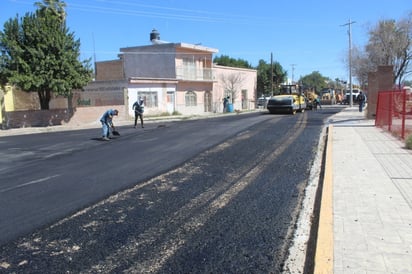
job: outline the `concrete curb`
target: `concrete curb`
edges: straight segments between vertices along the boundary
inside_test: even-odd
[[[332,139],[333,125],[329,125],[326,147],[325,164],[325,170],[322,191],[319,221],[314,267],[314,273],[333,273],[334,265],[334,257],[333,250],[334,252],[333,233],[333,176]]]

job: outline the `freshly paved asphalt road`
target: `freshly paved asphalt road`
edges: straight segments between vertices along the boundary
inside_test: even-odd
[[[4,137],[0,139],[1,182],[0,187],[0,243],[30,231],[35,228],[54,221],[102,199],[113,193],[134,185],[136,183],[171,169],[204,150],[221,142],[247,127],[272,117],[255,114],[228,122],[226,118],[171,123],[147,125],[145,129],[119,128],[122,134],[121,138],[107,142],[95,138],[101,134],[99,129]]]
[[[131,273],[152,272],[257,272],[280,271],[290,242],[314,155],[325,120],[339,109],[327,111],[299,114],[295,116],[278,116],[253,114],[194,121],[170,123],[140,129],[122,128],[121,138],[105,143],[93,139],[96,130],[78,131],[31,136],[4,137],[0,139],[1,160],[11,159],[1,166],[0,202],[1,234],[3,244],[0,253],[2,267],[11,271],[28,271],[35,273],[70,271],[77,272],[127,272]],[[37,228],[35,233],[26,235]],[[20,235],[26,236],[15,240]],[[71,213],[76,213],[65,219]]]

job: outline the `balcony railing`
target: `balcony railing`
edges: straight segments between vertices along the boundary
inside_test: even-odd
[[[212,69],[210,68],[193,69],[186,67],[176,67],[176,79],[182,80],[203,81],[211,81],[213,80],[213,76]]]

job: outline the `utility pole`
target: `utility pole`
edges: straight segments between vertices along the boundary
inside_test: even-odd
[[[292,75],[291,84],[294,84],[294,72],[296,64],[291,64],[292,70]]]
[[[349,19],[348,23],[345,24],[340,26],[348,26],[349,30],[348,29],[349,41],[349,77],[350,95],[350,105],[352,108],[353,104],[353,95],[352,76],[352,56],[351,51],[352,45],[351,25],[357,22],[353,21],[350,20],[352,19]]]
[[[271,52],[271,96],[274,96],[273,83],[273,55]]]

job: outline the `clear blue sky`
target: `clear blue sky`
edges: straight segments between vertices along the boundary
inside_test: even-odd
[[[347,23],[351,20],[355,22],[352,26],[352,44],[361,47],[366,44],[368,36],[367,31],[380,20],[406,18],[407,14],[412,11],[412,0],[336,0],[332,1],[318,0],[302,0],[288,1],[266,0],[243,1],[237,0],[209,0],[205,1],[189,0],[66,0],[67,23],[69,28],[81,42],[81,59],[94,58],[99,61],[116,59],[120,48],[150,44],[149,35],[153,27],[159,31],[161,40],[178,43],[180,42],[194,44],[200,43],[204,46],[218,49],[216,56],[225,55],[246,60],[255,67],[261,58],[269,63],[272,52],[274,61],[279,62],[288,73],[290,79],[293,73],[294,80],[318,70],[322,75],[333,79],[338,78],[348,80],[348,71],[345,61],[348,55],[349,39]],[[34,1],[26,0],[0,0],[0,21],[2,31],[5,22],[9,19],[35,10]]]

